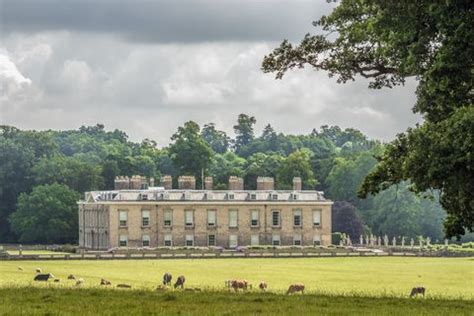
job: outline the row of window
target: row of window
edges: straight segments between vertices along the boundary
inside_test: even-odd
[[[173,245],[172,234],[164,234],[163,245],[166,247],[172,247]],[[234,248],[238,246],[238,235],[234,235],[230,234],[229,237],[229,247]],[[119,235],[119,247],[128,247],[128,235]],[[194,235],[185,235],[185,246],[191,247],[195,245],[194,240]],[[281,239],[279,234],[273,234],[272,237],[272,246],[281,246]],[[293,245],[298,246],[302,246],[302,236],[299,234],[295,234],[293,237]],[[216,234],[208,234],[208,246],[216,246]],[[142,235],[142,247],[150,247],[150,235]],[[251,240],[250,245],[255,246],[259,245],[259,235],[251,235]],[[313,245],[317,246],[321,244],[321,235],[314,235],[313,240]]]
[[[238,228],[238,210],[230,209],[228,212],[228,224],[229,228]],[[210,227],[217,227],[217,210],[207,210],[207,225]],[[184,225],[187,227],[194,227],[194,210],[185,210]],[[172,210],[164,210],[163,215],[163,223],[164,227],[172,227],[173,221]],[[302,227],[302,213],[301,209],[295,209],[293,212],[293,225],[296,227]],[[260,210],[256,209],[251,210],[250,227],[259,227],[259,214]],[[271,219],[273,228],[281,226],[281,221],[280,210],[272,210],[272,215]],[[119,225],[122,227],[126,227],[128,223],[128,212],[122,209],[119,213]],[[312,222],[314,226],[321,226],[321,210],[313,210]],[[150,226],[150,210],[142,210],[142,226],[146,227]]]

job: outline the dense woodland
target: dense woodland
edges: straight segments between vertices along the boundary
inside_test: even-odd
[[[392,186],[376,195],[361,199],[356,195],[365,177],[376,165],[378,156],[383,154],[386,146],[378,141],[369,139],[361,132],[352,128],[342,129],[337,126],[323,126],[306,135],[286,135],[277,131],[269,124],[261,131],[253,130],[257,119],[241,113],[234,127],[235,137],[230,137],[210,123],[201,127],[194,122],[190,121],[179,127],[167,147],[159,148],[153,140],[145,139],[141,143],[130,141],[126,133],[120,130],[108,131],[101,125],[81,127],[77,130],[57,131],[25,131],[9,126],[0,126],[0,242],[42,243],[75,243],[77,239],[77,201],[86,190],[113,189],[113,181],[116,176],[138,174],[159,179],[161,175],[172,175],[176,181],[177,175],[194,175],[200,188],[202,169],[206,176],[214,177],[214,189],[226,189],[229,176],[234,175],[243,177],[247,189],[255,188],[256,176],[273,176],[278,190],[291,188],[293,177],[298,176],[303,179],[303,188],[323,190],[326,197],[336,201],[333,210],[333,230],[346,233],[357,239],[361,233],[372,233],[380,235],[416,237],[422,235],[438,241],[444,240],[443,221],[446,215],[439,203],[436,191],[417,196],[409,190],[409,183],[404,182]]]

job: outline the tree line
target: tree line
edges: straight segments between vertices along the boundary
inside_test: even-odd
[[[179,127],[172,137],[169,145],[161,148],[152,140],[146,139],[140,142],[131,142],[125,132],[119,130],[107,131],[103,125],[83,126],[76,130],[58,131],[28,131],[9,126],[0,126],[0,242],[42,243],[77,243],[77,202],[85,191],[113,189],[115,176],[137,174],[158,179],[163,175],[172,175],[175,182],[179,175],[194,175],[200,188],[202,175],[214,177],[214,189],[227,189],[228,178],[233,175],[243,177],[246,189],[255,189],[257,176],[274,176],[276,189],[291,189],[293,177],[302,177],[303,189],[323,190],[326,197],[336,202],[333,208],[333,230],[349,234],[354,240],[361,234],[368,234],[415,237],[420,235],[428,236],[433,240],[442,240],[444,236],[442,223],[446,215],[438,201],[439,195],[435,192],[431,192],[428,199],[409,191],[409,182],[404,182],[391,186],[376,195],[361,199],[356,195],[366,176],[376,167],[378,157],[385,152],[386,146],[379,141],[370,139],[358,130],[325,125],[305,135],[288,135],[276,131],[269,123],[259,134],[255,130],[256,118],[245,114],[240,114],[234,127],[235,137],[231,137],[211,123],[206,124],[201,128],[197,123],[190,121]]]

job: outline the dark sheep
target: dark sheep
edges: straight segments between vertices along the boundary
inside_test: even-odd
[[[111,285],[111,282],[107,280],[102,278],[100,284],[101,285]]]
[[[172,275],[169,273],[165,273],[163,276],[163,285],[171,285]]]
[[[54,278],[54,276],[50,273],[46,274],[37,274],[34,279],[34,281],[48,281],[50,277],[51,278]]]
[[[181,287],[183,289],[184,287],[185,279],[186,278],[182,275],[178,277],[176,283],[174,284],[174,288]]]
[[[73,275],[71,274],[66,278],[69,280],[74,280],[77,278]]]

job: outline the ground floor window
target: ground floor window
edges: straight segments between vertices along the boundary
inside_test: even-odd
[[[194,235],[186,235],[185,244],[187,247],[191,247],[194,246]]]
[[[238,236],[236,235],[229,235],[229,246],[230,248],[234,248],[238,246]]]
[[[275,246],[280,246],[280,235],[273,235],[272,238],[272,245]]]
[[[251,235],[251,244],[252,246],[256,246],[259,245],[259,235]]]
[[[164,246],[168,247],[172,247],[172,236],[171,234],[167,234],[165,235],[164,236]]]
[[[313,245],[316,246],[320,246],[321,244],[321,235],[315,235],[313,238]]]
[[[149,247],[150,245],[150,236],[148,235],[143,235],[142,238],[142,246],[145,247]]]
[[[302,244],[302,238],[300,234],[295,234],[293,238],[293,245],[297,246],[301,246]]]
[[[216,236],[213,234],[209,235],[208,236],[208,246],[215,246],[216,244]]]
[[[122,247],[127,247],[128,245],[128,239],[127,235],[120,235],[119,240],[119,246]]]

